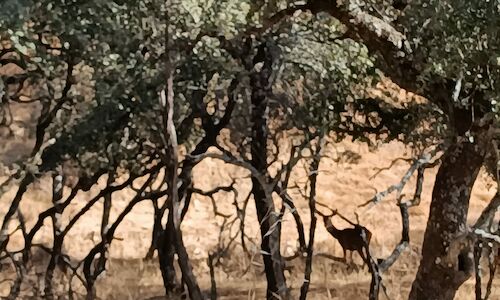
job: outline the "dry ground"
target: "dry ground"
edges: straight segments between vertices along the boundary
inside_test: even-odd
[[[347,142],[329,146],[325,153],[329,158],[321,160],[317,200],[336,208],[352,220],[357,206],[391,184],[397,183],[409,166],[402,161],[371,179],[377,168],[386,167],[396,158],[410,155],[408,149],[398,143],[385,144],[373,153],[365,145]],[[110,249],[111,260],[107,273],[98,283],[97,291],[101,299],[148,299],[162,294],[161,276],[155,262],[146,262],[142,260],[149,246],[153,221],[153,211],[150,203],[145,202],[138,205],[120,226],[116,235],[121,239],[114,241]],[[182,226],[185,241],[195,268],[195,272],[203,289],[209,291],[210,281],[206,260],[209,251],[213,250],[217,244],[222,218],[214,216],[211,201],[206,198],[195,196],[186,219]],[[216,277],[220,299],[262,299],[265,288],[265,280],[260,263],[257,246],[248,243],[255,255],[252,259],[240,253],[240,247],[233,249],[216,269]],[[436,169],[426,171],[422,204],[410,210],[411,246],[405,251],[400,259],[384,277],[384,283],[391,299],[406,299],[419,262],[419,251],[426,222]],[[347,269],[343,264],[317,256],[314,263],[310,299],[367,299],[370,277],[366,269],[357,272]],[[372,249],[376,257],[386,257],[400,239],[401,225],[399,210],[392,195],[371,209],[358,209],[361,223],[373,232]],[[196,188],[208,190],[218,185],[229,185],[231,177],[241,178],[238,185],[238,203],[243,201],[250,187],[246,172],[213,160],[206,160],[196,167],[194,175]],[[64,246],[65,252],[75,258],[81,258],[97,242],[102,203],[98,203],[71,231]],[[50,181],[43,180],[33,186],[26,195],[21,206],[30,228],[40,211],[50,206]],[[474,188],[470,211],[470,221],[473,222],[495,192],[490,181],[483,172]],[[317,230],[315,251],[341,256],[342,252],[339,244],[328,235],[320,220]],[[293,220],[288,212],[283,224],[282,252],[286,255],[292,255],[297,245],[297,236]],[[303,264],[302,259],[295,259],[287,272],[289,284],[297,295],[302,282]],[[79,194],[76,200],[66,209],[65,218],[72,216],[99,189],[94,189],[87,193]],[[123,209],[131,195],[131,191],[122,191],[113,196],[112,220]],[[258,243],[258,226],[253,205],[249,205],[246,224],[249,235]],[[233,214],[233,193],[220,193],[215,197],[219,210]],[[307,202],[297,192],[291,191],[297,205],[308,231],[309,215]],[[470,280],[459,291],[457,299],[474,299],[474,281]],[[299,164],[292,177],[293,182],[303,185],[308,176],[303,167]],[[36,237],[37,241],[50,245],[50,222]],[[0,197],[0,219],[5,212],[14,190]],[[496,277],[492,299],[500,299],[500,280]],[[411,194],[416,178],[412,178],[405,192]],[[11,249],[22,247],[20,239],[13,239]],[[9,281],[0,284],[1,294],[8,291]],[[344,222],[335,221],[339,227],[349,226]],[[37,262],[42,267],[44,258]]]

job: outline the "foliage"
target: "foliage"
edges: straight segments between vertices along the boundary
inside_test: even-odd
[[[497,1],[477,1],[472,3],[467,1],[412,1],[402,20],[422,72],[420,80],[428,85],[440,79],[451,79],[456,82],[455,93],[453,97],[454,105],[464,107],[472,105],[473,93],[484,92],[487,99],[494,105],[490,108],[495,112],[499,111],[497,105],[499,92],[500,66],[498,56],[500,44],[499,34],[497,29],[500,24],[500,7]]]
[[[373,145],[397,139],[411,146],[418,151],[457,139],[458,109],[473,120],[466,124],[467,137],[475,143],[470,131],[477,115],[480,120],[491,112],[498,116],[500,101],[498,92],[500,69],[499,46],[500,7],[496,1],[414,1],[396,8],[396,1],[306,1],[186,0],[169,1],[151,0],[80,1],[72,0],[11,1],[5,0],[0,18],[0,36],[9,46],[1,49],[0,64],[15,63],[25,72],[20,75],[1,77],[0,84],[3,110],[13,101],[20,101],[19,95],[8,91],[7,84],[36,87],[37,97],[41,110],[36,130],[36,143],[33,155],[43,151],[36,176],[52,172],[69,159],[78,162],[82,178],[112,172],[119,168],[134,176],[143,174],[158,175],[149,165],[170,160],[166,126],[167,112],[159,96],[170,76],[168,70],[173,69],[174,120],[180,144],[185,152],[197,151],[206,152],[209,146],[218,146],[227,160],[243,167],[250,158],[255,106],[251,104],[253,95],[265,93],[267,141],[257,141],[268,148],[279,147],[279,139],[284,132],[297,130],[302,137],[322,133],[333,133],[337,141],[347,137]],[[402,76],[413,86],[400,86],[429,96],[429,101],[398,104],[398,100],[375,96],[370,92],[377,83],[393,80],[397,82]],[[190,171],[196,163],[186,156],[180,167],[181,186],[176,188],[165,182],[169,193],[178,188],[181,199],[192,184]],[[129,207],[147,196],[155,203],[155,217],[161,222],[166,207],[160,208],[157,201],[167,193],[160,189],[145,196],[144,187]],[[269,76],[269,85],[258,90],[252,84],[253,76]],[[263,44],[272,58],[270,68],[258,58]],[[230,141],[219,144],[220,123],[229,130]],[[387,36],[397,28],[406,41],[400,45]],[[9,239],[3,237],[8,219],[6,215],[0,236],[0,244]],[[21,200],[17,198],[11,206],[12,216]],[[101,246],[106,252],[108,240],[103,235]],[[61,204],[54,198],[54,210],[61,209]],[[254,178],[263,175],[248,167]],[[401,71],[391,73],[387,65]],[[237,152],[229,151],[230,145],[236,146]]]

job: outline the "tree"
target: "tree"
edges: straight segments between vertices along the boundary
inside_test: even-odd
[[[20,275],[24,273],[35,233],[43,226],[44,218],[51,218],[54,237],[46,278],[45,296],[53,297],[51,284],[58,261],[65,262],[61,247],[68,230],[91,206],[104,197],[101,240],[80,264],[71,267],[76,277],[81,266],[89,300],[95,296],[94,280],[105,270],[106,253],[117,227],[138,201],[149,200],[153,205],[155,219],[149,258],[156,249],[167,294],[178,286],[174,266],[175,253],[182,271],[181,288],[185,284],[193,300],[202,297],[182,242],[180,223],[186,215],[193,193],[205,193],[193,188],[193,169],[204,157],[218,158],[251,171],[252,193],[261,230],[261,250],[267,281],[267,298],[290,299],[280,247],[281,219],[288,205],[293,213],[300,241],[299,254],[307,250],[301,216],[293,209],[294,201],[287,193],[288,179],[304,148],[319,150],[316,142],[328,133],[338,141],[348,136],[372,145],[396,139],[405,142],[420,154],[400,183],[375,196],[373,203],[395,190],[399,194],[411,175],[417,171],[418,183],[413,201],[399,203],[403,217],[402,247],[408,244],[407,208],[418,204],[425,169],[440,162],[419,268],[410,299],[452,299],[459,286],[471,275],[475,265],[469,256],[475,243],[486,239],[474,230],[486,230],[498,204],[493,200],[475,229],[465,230],[470,193],[480,168],[485,165],[496,178],[496,127],[498,123],[498,35],[499,9],[493,1],[473,3],[462,1],[359,1],[349,2],[314,0],[291,4],[286,1],[168,1],[96,1],[91,2],[43,1],[6,1],[13,17],[2,15],[0,32],[11,46],[0,51],[0,65],[16,64],[24,73],[1,78],[2,116],[7,115],[9,103],[22,101],[22,90],[28,86],[37,88],[37,95],[24,104],[39,103],[42,110],[35,130],[36,141],[30,158],[23,161],[8,182],[17,181],[18,189],[0,230],[0,258],[8,259],[9,225],[16,216],[26,242],[22,262],[12,259]],[[18,208],[26,189],[34,180],[46,173],[53,173],[53,207],[41,214],[35,226],[27,231]],[[428,102],[398,106],[368,94],[368,90],[381,79],[390,80],[406,90],[426,97]],[[80,190],[87,190],[107,173],[108,185],[62,229],[56,220]],[[138,192],[116,221],[108,224],[112,192],[129,186]],[[392,256],[378,263],[369,256],[373,291],[378,290],[380,273],[388,269],[403,250],[396,248]],[[67,198],[62,200],[61,185],[65,183],[64,166],[69,162],[78,165],[79,180]],[[280,161],[280,136],[294,128],[301,143],[292,147],[289,161]],[[306,278],[312,271],[314,227],[310,232]],[[244,212],[236,207],[242,229],[241,242],[244,248]],[[149,176],[144,185],[136,190],[133,183],[142,176]],[[165,180],[154,190],[153,183],[163,169]],[[283,202],[280,212],[275,206],[272,195],[279,195]],[[312,217],[315,212],[315,198],[312,189],[309,201]],[[225,128],[230,132],[229,142],[218,139]],[[123,173],[129,177],[124,184],[113,183]],[[274,163],[282,163],[275,175],[268,170]],[[177,147],[185,148],[188,155],[177,157]],[[464,235],[473,242],[459,247]],[[318,152],[313,160],[315,170],[319,164]],[[167,224],[160,223],[168,210]],[[11,296],[20,292],[13,286]],[[311,189],[316,179],[311,175]]]

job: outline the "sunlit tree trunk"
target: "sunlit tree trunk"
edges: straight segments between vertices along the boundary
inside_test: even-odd
[[[472,247],[467,243],[467,239],[456,239],[465,233],[470,196],[473,186],[484,160],[485,145],[480,145],[477,138],[473,143],[461,136],[443,155],[441,165],[437,174],[433,191],[429,217],[422,247],[422,258],[409,298],[413,300],[453,300],[457,290],[471,275],[473,271],[473,260],[471,255]],[[480,132],[475,136],[479,137],[485,133]]]

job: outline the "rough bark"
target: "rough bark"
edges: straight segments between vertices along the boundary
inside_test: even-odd
[[[252,192],[255,202],[258,220],[260,225],[261,239],[261,248],[267,281],[267,290],[266,295],[267,299],[275,299],[279,297],[282,299],[288,299],[289,295],[284,274],[284,268],[280,250],[280,233],[277,216],[269,187],[263,186],[255,176],[252,176]],[[252,158],[251,163],[254,168],[262,174],[267,174],[267,140],[268,136],[267,115],[268,108],[267,97],[270,88],[269,79],[271,75],[273,59],[269,43],[263,43],[259,48],[257,53],[253,61],[254,69],[250,76],[250,82],[252,90],[251,100],[252,104],[252,133],[251,152]],[[257,64],[263,64],[259,71]]]
[[[473,143],[464,138],[460,138],[443,154],[442,163],[437,174],[433,191],[429,217],[422,247],[422,259],[410,295],[409,299],[414,300],[444,300],[453,300],[457,290],[471,275],[473,271],[473,263],[470,254],[471,248],[467,240],[457,241],[457,237],[465,233],[469,202],[472,188],[484,159],[484,147],[477,142]]]

